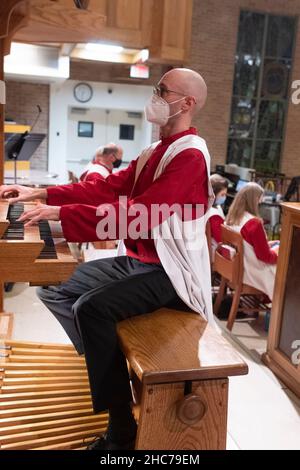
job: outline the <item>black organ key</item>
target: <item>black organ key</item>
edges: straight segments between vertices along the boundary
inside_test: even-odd
[[[24,240],[24,222],[17,222],[17,219],[21,216],[24,211],[24,204],[20,203],[13,204],[15,205],[10,205],[8,211],[8,217],[7,217],[10,222],[10,224],[5,233],[2,239],[11,240]],[[39,259],[57,259],[57,255],[50,228],[48,220],[43,220],[38,222],[38,226],[39,225],[40,237],[44,242],[45,244],[38,258]]]

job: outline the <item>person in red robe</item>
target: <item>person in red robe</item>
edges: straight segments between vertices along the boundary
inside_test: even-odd
[[[81,181],[93,181],[97,179],[106,179],[112,172],[114,168],[118,168],[121,166],[122,162],[123,151],[122,147],[117,145],[113,143],[98,148],[92,161],[87,166],[82,174],[79,179]]]
[[[165,306],[179,305],[187,309],[166,270],[158,254],[154,240],[151,235],[154,225],[163,220],[154,222],[151,216],[147,217],[148,229],[139,236],[133,236],[128,228],[135,219],[134,209],[141,206],[146,214],[151,214],[152,206],[165,204],[169,207],[188,205],[192,208],[201,204],[207,211],[209,198],[209,154],[200,150],[205,142],[197,136],[197,130],[191,126],[192,119],[204,106],[207,95],[207,87],[202,77],[196,72],[186,69],[173,69],[162,77],[145,107],[146,118],[160,127],[160,141],[147,149],[147,160],[141,169],[140,163],[144,152],[125,169],[109,175],[106,179],[47,188],[29,188],[16,185],[0,187],[0,197],[9,197],[11,202],[32,200],[40,198],[46,199],[46,205],[40,204],[33,210],[23,214],[20,220],[30,225],[44,219],[61,221],[64,236],[68,241],[79,242],[123,238],[126,251],[124,256],[98,260],[80,265],[68,281],[60,285],[39,289],[38,295],[63,326],[79,354],[85,354],[91,390],[94,412],[98,413],[108,409],[109,421],[107,432],[89,446],[89,450],[133,449],[136,433],[136,424],[131,411],[132,398],[126,361],[119,347],[116,332],[116,323],[129,317],[148,313]],[[107,234],[102,225],[107,215],[103,210],[97,212],[97,206],[106,203],[117,214],[113,234]],[[161,168],[161,162],[177,148],[177,154]],[[203,276],[210,277],[209,262],[207,267],[203,265]],[[126,223],[120,218],[119,213],[126,213]],[[184,141],[183,151],[178,150]]]

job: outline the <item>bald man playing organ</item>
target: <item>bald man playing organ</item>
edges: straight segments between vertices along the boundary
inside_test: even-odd
[[[126,361],[118,345],[116,330],[116,323],[129,317],[149,313],[163,307],[181,304],[187,310],[191,309],[213,323],[210,282],[210,265],[205,233],[205,215],[213,200],[213,193],[209,182],[210,158],[205,142],[191,125],[192,120],[205,104],[207,93],[207,86],[200,74],[188,69],[173,69],[162,77],[145,107],[146,120],[160,126],[160,140],[147,148],[125,169],[110,175],[104,180],[40,189],[17,186],[0,186],[0,197],[9,198],[11,203],[44,198],[48,205],[38,205],[36,209],[23,214],[20,219],[30,225],[42,219],[60,220],[65,238],[71,242],[82,242],[109,239],[123,239],[124,255],[81,264],[68,281],[56,287],[39,288],[38,295],[64,328],[79,354],[85,354],[91,390],[94,412],[109,411],[109,425],[105,434],[88,446],[89,450],[134,449],[137,426],[131,410],[132,397]],[[108,217],[115,214],[112,230],[107,234]],[[156,211],[162,205],[170,211]]]

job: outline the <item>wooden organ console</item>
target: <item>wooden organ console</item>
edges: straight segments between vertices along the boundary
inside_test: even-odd
[[[76,267],[77,262],[70,250],[67,243],[64,239],[59,223],[53,222],[42,221],[37,225],[26,228],[23,223],[17,222],[17,220],[24,211],[34,209],[34,203],[20,203],[10,206],[5,201],[0,203],[0,282],[28,282],[32,285],[41,285],[58,284],[68,279]]]
[[[267,347],[267,351],[263,356],[263,362],[300,398],[300,282],[300,203],[285,203],[281,205],[283,210],[281,239],[273,298]]]

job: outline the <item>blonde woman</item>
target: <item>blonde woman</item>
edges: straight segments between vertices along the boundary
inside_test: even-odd
[[[277,256],[275,249],[273,250],[267,240],[266,233],[263,226],[263,222],[259,215],[259,204],[264,192],[263,188],[256,183],[251,182],[239,191],[232,204],[226,218],[226,225],[238,232],[240,232],[243,238],[244,254],[244,277],[243,282],[262,291],[272,300],[276,270]]]

